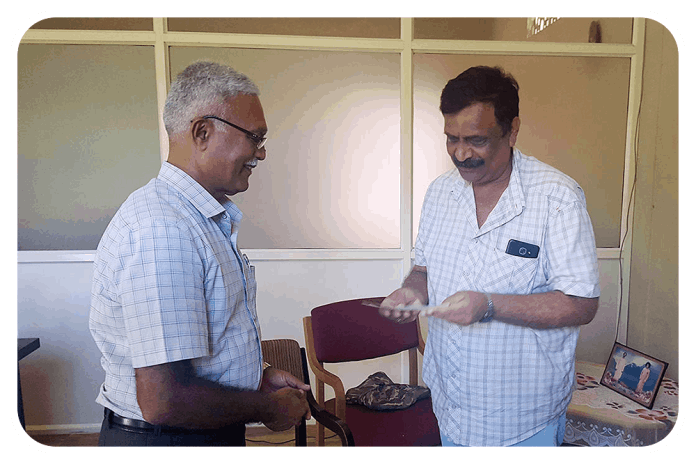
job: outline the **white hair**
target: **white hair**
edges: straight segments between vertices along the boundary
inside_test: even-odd
[[[191,121],[198,116],[203,116],[199,112],[214,104],[218,104],[225,100],[238,94],[259,95],[259,89],[248,77],[225,65],[211,62],[201,61],[190,65],[178,75],[171,87],[164,106],[163,119],[167,133],[171,136],[187,130]]]

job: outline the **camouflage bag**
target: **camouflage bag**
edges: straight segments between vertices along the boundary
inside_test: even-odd
[[[359,385],[346,391],[346,402],[349,404],[359,404],[375,410],[395,410],[408,408],[419,400],[430,396],[430,391],[427,387],[398,384],[394,383],[384,372],[378,372],[371,375]]]

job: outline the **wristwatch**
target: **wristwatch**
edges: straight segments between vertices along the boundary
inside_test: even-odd
[[[491,294],[485,293],[485,295],[487,299],[487,309],[483,316],[479,321],[479,322],[484,323],[491,321],[493,319],[495,311],[494,312],[494,307],[493,302],[491,298]]]

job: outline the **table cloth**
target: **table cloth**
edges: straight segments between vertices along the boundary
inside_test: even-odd
[[[605,369],[604,365],[578,361],[576,365],[576,387],[567,414],[567,420],[564,441],[566,443],[587,446],[646,446],[661,441],[672,429],[678,416],[678,383],[670,378],[664,377],[660,387],[652,411],[599,383]]]

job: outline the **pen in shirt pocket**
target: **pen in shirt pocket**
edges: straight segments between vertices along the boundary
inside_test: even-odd
[[[255,268],[254,266],[250,264],[250,261],[246,254],[242,254],[243,259],[246,264],[246,268],[248,269],[248,275],[247,277],[252,280],[255,280]]]

